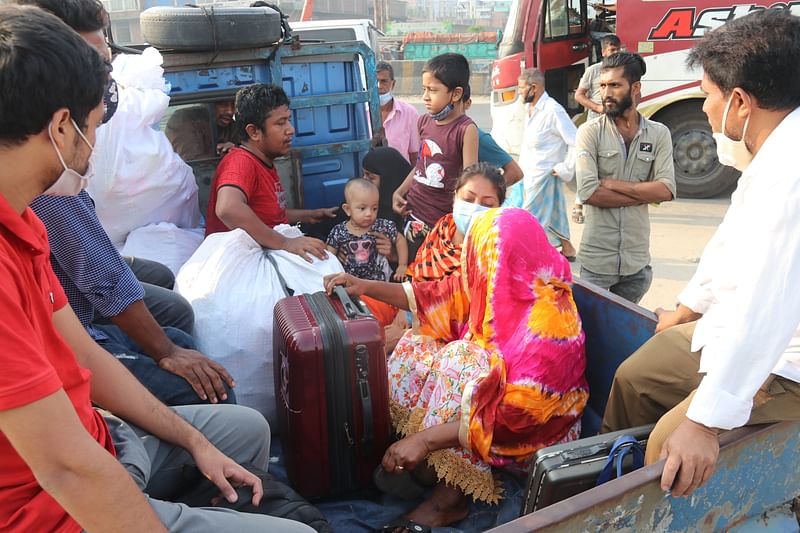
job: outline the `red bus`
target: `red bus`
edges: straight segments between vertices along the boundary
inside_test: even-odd
[[[523,106],[517,92],[517,80],[522,68],[535,67],[544,72],[547,91],[581,123],[583,108],[573,99],[579,80],[587,65],[599,59],[590,36],[593,31],[609,31],[617,34],[626,50],[641,53],[647,64],[647,72],[642,81],[642,100],[638,108],[643,115],[668,125],[672,133],[676,177],[679,196],[699,198],[710,197],[731,189],[739,175],[734,169],[719,164],[710,127],[702,110],[703,96],[699,89],[701,73],[688,70],[685,65],[686,53],[704,33],[750,11],[772,7],[789,9],[800,16],[800,2],[735,4],[730,0],[626,0],[613,7],[617,13],[587,4],[587,0],[515,0],[492,70],[492,136],[509,152],[518,154],[523,124]]]

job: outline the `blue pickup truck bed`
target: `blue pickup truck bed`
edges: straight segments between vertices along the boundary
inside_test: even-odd
[[[743,429],[723,436],[723,449],[717,475],[691,499],[673,499],[658,489],[659,464],[652,465],[614,481],[519,519],[524,481],[504,474],[505,497],[499,506],[472,505],[469,517],[452,528],[443,528],[438,531],[484,531],[497,526],[498,533],[533,531],[605,531],[611,529],[629,531],[720,531],[799,531],[792,502],[800,493],[800,423]],[[290,158],[278,165],[284,185],[290,194],[290,207],[319,207],[341,203],[343,186],[348,178],[359,175],[361,160],[370,147],[370,124],[380,124],[373,55],[363,42],[308,45],[215,53],[165,54],[165,74],[172,87],[171,105],[192,104],[232,98],[238,88],[254,83],[275,83],[283,86],[292,99],[293,120],[298,132]],[[655,315],[604,291],[576,281],[574,292],[587,337],[587,375],[591,395],[583,420],[584,436],[597,432],[614,372],[618,365],[654,333]],[[377,495],[374,500],[358,499],[317,502],[337,532],[371,531],[417,504]],[[202,204],[218,159],[191,162],[199,185]],[[284,477],[279,439],[275,443],[273,473]]]
[[[584,435],[597,433],[613,374],[619,364],[649,338],[653,333],[656,321],[653,314],[616,296],[577,281],[574,287],[574,295],[587,335],[587,347],[588,377],[592,393],[589,406],[583,419]],[[409,502],[386,496],[377,495],[375,499],[341,499],[316,503],[330,521],[336,531],[347,532],[367,532],[379,527],[416,506],[420,502]],[[466,519],[452,527],[435,529],[439,532],[460,532],[469,533],[485,531],[518,518],[524,500],[525,480],[503,472],[504,498],[499,505],[494,506],[483,503],[471,503],[470,512]],[[280,442],[273,444],[274,463],[270,467],[272,472],[286,481],[282,460]]]

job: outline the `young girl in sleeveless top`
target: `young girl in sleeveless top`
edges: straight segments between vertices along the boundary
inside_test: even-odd
[[[442,216],[451,212],[456,181],[463,169],[477,162],[478,156],[478,133],[476,125],[465,113],[465,103],[469,96],[469,65],[465,57],[459,54],[447,53],[435,57],[428,61],[423,71],[423,100],[428,113],[419,117],[418,124],[421,143],[416,166],[393,195],[393,208],[406,217],[404,231],[409,247],[409,259],[413,260],[419,247],[430,230]]]

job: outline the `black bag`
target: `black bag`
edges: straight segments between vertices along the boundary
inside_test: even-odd
[[[267,515],[296,521],[306,524],[320,533],[334,533],[327,520],[321,512],[290,487],[276,480],[268,473],[249,464],[241,465],[260,478],[263,486],[263,496],[258,506],[252,505],[252,490],[248,487],[236,488],[238,499],[234,504],[222,498],[220,502],[212,505],[212,500],[220,495],[219,488],[209,480],[194,466],[184,469],[184,487],[192,487],[172,500],[178,503],[183,503],[191,507],[206,507],[211,506],[227,508],[242,512]]]
[[[642,465],[643,453],[654,424],[639,427],[582,439],[541,449],[535,455],[530,466],[525,496],[520,515],[525,515],[585,491],[613,478],[614,472],[618,475],[630,472]]]

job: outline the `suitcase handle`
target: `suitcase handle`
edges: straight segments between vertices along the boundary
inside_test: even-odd
[[[366,345],[360,344],[355,347],[355,361],[357,374],[358,390],[362,406],[362,422],[363,434],[361,443],[362,445],[362,452],[364,456],[370,456],[372,452],[372,445],[374,438],[374,425],[372,403],[370,392],[368,376],[369,372],[369,366],[368,351]]]
[[[596,444],[598,445],[589,446],[566,451],[561,453],[561,459],[564,461],[571,461],[594,456],[606,450],[606,446],[602,444]]]
[[[335,286],[332,293],[339,299],[343,306],[347,319],[353,319],[359,317],[372,317],[371,313],[365,308],[364,304],[360,300],[356,300],[361,307],[355,303],[347,293],[344,287],[340,286]]]

